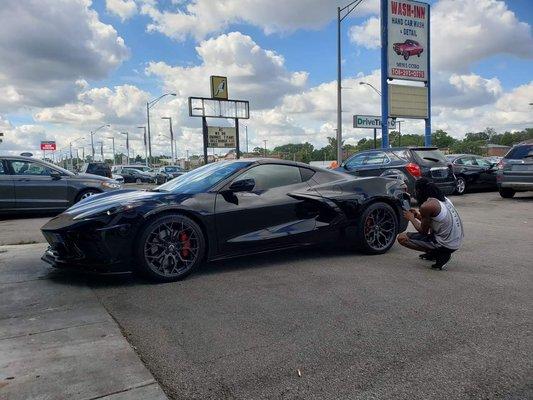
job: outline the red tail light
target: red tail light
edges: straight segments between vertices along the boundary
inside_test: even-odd
[[[409,163],[406,165],[406,169],[413,177],[417,178],[421,176],[421,170],[419,165],[414,163]]]

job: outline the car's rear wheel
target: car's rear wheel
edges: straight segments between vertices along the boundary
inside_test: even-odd
[[[137,184],[141,184],[142,182],[143,181],[139,178],[136,178],[135,183]]]
[[[403,55],[404,60],[408,60],[409,58],[409,54],[408,52],[404,52]]]
[[[503,198],[513,198],[516,192],[515,190],[508,188],[500,188],[499,191],[500,196]]]
[[[391,206],[383,202],[376,202],[367,207],[363,212],[358,222],[358,247],[364,252],[370,254],[380,254],[384,253],[390,249],[394,243],[398,232],[398,218]]]
[[[459,195],[463,195],[466,191],[466,180],[462,177],[457,177],[456,182],[456,187],[455,194]]]
[[[179,280],[191,273],[203,260],[205,249],[205,240],[201,228],[191,219],[182,215],[167,215],[156,219],[147,226],[140,236],[137,245],[137,254],[139,262],[139,272],[152,279],[166,282]]]
[[[101,192],[95,189],[88,189],[79,193],[76,199],[76,202],[78,202],[84,199],[100,193]]]

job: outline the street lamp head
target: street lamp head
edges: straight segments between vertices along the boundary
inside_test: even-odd
[[[177,96],[177,94],[175,93],[170,93],[171,96]]]

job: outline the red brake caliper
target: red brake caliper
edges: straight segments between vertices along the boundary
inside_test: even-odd
[[[181,232],[179,235],[179,239],[182,244],[181,253],[182,257],[188,257],[190,252],[191,247],[189,237],[185,232]]]

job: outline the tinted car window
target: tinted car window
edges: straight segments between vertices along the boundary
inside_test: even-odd
[[[521,145],[513,148],[508,152],[504,158],[509,159],[522,159],[529,155],[533,155],[533,145]]]
[[[472,157],[464,157],[462,160],[464,165],[472,166],[473,165],[477,165],[474,158]]]
[[[491,167],[491,163],[488,161],[484,159],[480,158],[476,158],[477,165],[484,167]]]
[[[459,158],[455,160],[454,164],[459,165],[464,165],[464,162],[462,158]]]
[[[11,167],[15,175],[24,175],[45,176],[49,176],[52,170],[46,166],[38,163],[26,161],[20,161],[11,161]]]
[[[410,154],[408,150],[394,150],[393,153],[394,154],[400,158],[406,161],[410,161]]]
[[[301,183],[302,181],[302,177],[300,172],[300,168],[292,166],[275,164],[267,164],[265,165],[261,165],[254,167],[240,176],[239,179],[246,179],[253,178],[256,184],[255,189],[262,190],[266,190],[278,187]]]
[[[305,182],[309,180],[315,173],[316,172],[308,168],[300,168],[301,176],[303,182]]]
[[[5,170],[4,167],[3,162],[4,161],[0,160],[0,174],[3,174],[1,175],[5,174]]]
[[[348,159],[345,164],[348,169],[363,165],[364,160],[366,159],[367,155],[366,153],[360,153],[362,154],[357,154]]]
[[[364,162],[365,165],[379,165],[387,163],[390,161],[387,156],[384,152],[378,152],[374,153],[369,153],[365,161]]]
[[[414,149],[413,151],[422,161],[427,162],[439,162],[447,164],[447,163],[446,159],[444,155],[440,150],[436,149],[424,150],[426,149]]]

